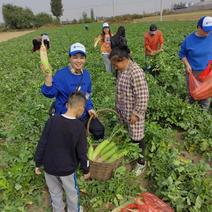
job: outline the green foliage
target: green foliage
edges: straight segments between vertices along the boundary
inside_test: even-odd
[[[90,13],[90,17],[93,22],[95,19],[94,10],[95,9],[91,8]]]
[[[51,0],[51,4],[50,2],[51,6],[51,9],[52,13],[56,18],[57,16],[58,21],[61,16],[62,16],[63,12],[63,8],[62,1],[60,0]]]
[[[14,29],[31,28],[33,27],[33,23],[34,15],[32,11],[30,9],[26,8],[26,9],[10,4],[4,4],[2,7],[2,12],[6,27]]]
[[[113,176],[110,180],[106,181],[103,182],[94,180],[90,181],[85,181],[82,179],[79,180],[79,186],[82,190],[84,194],[83,193],[82,204],[88,208],[89,208],[89,211],[98,211],[98,209],[103,208],[105,209],[104,205],[108,203],[110,203],[114,206],[118,206],[129,200],[130,197],[134,196],[144,190],[142,187],[138,186],[137,178],[131,173],[126,171],[126,169],[122,166],[115,171],[115,172]]]
[[[164,199],[172,204],[172,206],[176,208],[176,211],[191,211],[195,210],[200,211],[209,211],[211,195],[212,186],[210,182],[210,178],[207,174],[207,171],[209,171],[209,166],[206,165],[204,161],[197,164],[193,164],[191,160],[186,159],[179,154],[178,150],[174,148],[170,145],[170,141],[164,141],[159,143],[157,148],[154,152],[154,158],[150,159],[151,163],[149,167],[149,177],[153,189],[157,195],[163,197]]]
[[[53,19],[52,16],[46,13],[40,13],[36,15],[35,16],[31,10],[27,8],[25,9],[21,7],[16,6],[9,4],[4,4],[2,8],[3,17],[5,22],[5,27],[13,29],[22,29],[36,27],[40,27],[47,24],[56,23]]]
[[[194,22],[164,22],[157,25],[164,32],[165,42],[164,51],[156,62],[159,66],[161,74],[157,79],[146,73],[150,94],[150,98],[146,115],[145,138],[147,148],[146,155],[148,163],[148,177],[150,181],[151,191],[172,204],[173,208],[179,211],[211,211],[209,200],[211,196],[211,178],[209,174],[209,168],[206,164],[211,161],[212,133],[212,118],[210,112],[202,111],[198,105],[191,105],[187,104],[183,67],[177,55],[179,46],[185,35],[191,32],[196,27]],[[47,114],[51,101],[40,94],[40,87],[43,82],[43,77],[39,69],[39,54],[31,54],[30,49],[32,38],[42,31],[38,31],[10,41],[0,43],[0,91],[0,138],[7,141],[0,145],[0,211],[27,211],[27,204],[34,203],[41,194],[44,183],[43,177],[35,177],[33,157],[36,144],[38,140],[43,126],[48,116]],[[77,25],[67,26],[58,29],[48,29],[53,45],[52,50],[47,53],[54,72],[58,69],[68,64],[67,56],[64,52],[72,42],[80,42],[85,45],[88,53],[86,67],[91,73],[93,83],[92,98],[96,109],[107,108],[114,108],[115,86],[115,76],[105,72],[101,56],[98,50],[93,49],[93,39],[100,31],[99,24],[90,24],[91,31],[84,36],[79,36],[85,33],[83,25]],[[108,202],[116,206],[130,196],[134,196],[139,190],[137,184],[128,184],[135,181],[132,173],[126,173],[121,168],[110,181],[104,182],[79,180],[80,188],[85,189],[86,193],[81,199],[83,204],[96,209]],[[144,68],[145,60],[143,54],[143,33],[148,30],[149,24],[130,24],[125,24],[128,41],[134,60]],[[106,125],[107,136],[111,134],[110,130],[114,125],[116,118],[114,114],[106,114],[105,119],[102,114],[100,117]],[[191,160],[182,157],[180,150],[198,153],[202,160],[194,164]],[[119,145],[123,145],[123,140],[127,141],[127,134],[123,130],[114,137]],[[183,132],[183,141],[176,141],[175,134],[177,129]],[[134,151],[136,147],[132,146],[129,157],[135,158]],[[115,32],[118,25],[112,25],[112,31]]]
[[[35,27],[39,27],[44,25],[53,23],[53,19],[52,16],[46,13],[40,13],[36,15],[35,16],[34,25]]]

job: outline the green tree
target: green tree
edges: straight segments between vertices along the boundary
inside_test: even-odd
[[[82,17],[85,23],[87,20],[87,13],[84,11],[83,10]]]
[[[51,0],[51,10],[52,14],[58,19],[59,22],[61,16],[63,15],[63,8],[62,1],[60,0]]]
[[[72,24],[77,24],[79,22],[75,19],[73,19],[72,22]]]
[[[52,16],[46,13],[42,13],[44,12],[40,13],[35,16],[34,25],[37,27],[44,26],[42,25],[53,23],[53,19]]]
[[[90,13],[90,17],[93,22],[95,19],[94,12],[93,8],[91,8]]]
[[[9,28],[17,29],[28,28],[32,28],[33,26],[34,15],[32,11],[30,9],[26,8],[27,9],[10,4],[4,4],[2,7],[2,12],[5,24],[6,27]]]

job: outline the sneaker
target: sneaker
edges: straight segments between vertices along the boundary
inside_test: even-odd
[[[150,70],[152,68],[151,65],[148,65],[147,68],[147,70]]]
[[[146,166],[146,162],[145,161],[144,165],[137,163],[134,169],[134,172],[136,176],[138,176],[142,174],[145,170]]]

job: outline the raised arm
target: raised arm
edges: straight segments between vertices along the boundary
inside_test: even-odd
[[[45,73],[44,68],[42,65],[40,66],[42,73],[43,71],[44,77],[44,83],[41,88],[41,93],[42,91],[43,95],[49,98],[53,98],[56,97],[57,93],[58,93],[58,91],[55,86],[53,82],[53,81],[57,79],[53,79],[52,73]]]

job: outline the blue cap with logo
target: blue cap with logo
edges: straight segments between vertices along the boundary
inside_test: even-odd
[[[203,31],[208,32],[212,31],[212,17],[208,16],[204,16],[200,18],[197,24],[197,27],[200,27]]]
[[[70,48],[69,52],[69,56],[71,56],[75,55],[79,53],[84,54],[82,55],[86,56],[86,51],[85,46],[80,43],[75,43],[71,45]]]

